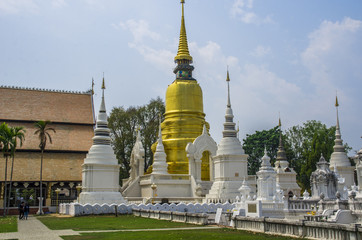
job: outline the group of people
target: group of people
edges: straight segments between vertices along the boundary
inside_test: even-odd
[[[21,202],[21,205],[20,203],[18,210],[19,208],[19,220],[23,220],[21,219],[27,220],[30,209],[29,205],[28,204],[28,203]]]

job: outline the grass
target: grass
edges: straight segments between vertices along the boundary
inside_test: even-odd
[[[190,230],[168,231],[150,231],[128,232],[97,233],[83,233],[79,236],[63,236],[62,238],[66,240],[84,240],[95,239],[100,240],[104,239],[111,240],[115,239],[140,240],[138,239],[147,240],[155,239],[160,240],[191,240],[195,239],[200,240],[242,240],[283,240],[292,239],[294,238],[280,237],[269,235],[261,234],[224,228],[219,229],[201,230]]]
[[[15,216],[8,216],[6,217],[0,217],[0,233],[13,232],[17,232],[17,217]]]
[[[144,229],[167,228],[190,227],[195,227],[196,225],[181,223],[172,222],[168,221],[136,217],[132,215],[122,215],[118,217],[108,215],[104,216],[90,216],[74,217],[70,217],[62,218],[64,217],[46,216],[38,217],[38,219],[50,229],[54,230],[71,229],[78,231],[97,230],[109,230],[132,229]]]

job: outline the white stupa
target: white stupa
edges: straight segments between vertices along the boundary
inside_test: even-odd
[[[155,174],[168,174],[167,167],[168,169],[168,165],[166,161],[166,155],[162,141],[161,124],[161,119],[160,117],[159,129],[157,145],[156,150],[154,154],[153,170],[152,173]]]
[[[104,95],[105,84],[103,77],[102,92],[102,100],[95,129],[94,131],[93,144],[84,160],[84,164],[82,166],[82,191],[79,197],[79,203],[84,204],[88,203],[92,204],[96,203],[101,204],[107,203],[108,204],[116,203],[117,204],[125,202],[119,190],[119,165],[111,145],[110,130],[108,127],[107,115],[105,106]]]
[[[237,136],[237,131],[235,128],[235,124],[233,121],[234,117],[230,101],[230,93],[229,84],[230,80],[229,76],[229,72],[227,72],[228,95],[227,104],[223,134],[223,137],[220,142],[215,157],[213,157],[214,165],[214,181],[210,190],[206,197],[208,199],[225,199],[223,200],[235,199],[239,194],[239,189],[242,184],[243,179],[248,178],[247,171],[247,159],[248,155],[245,154],[240,141]]]
[[[343,141],[341,137],[340,126],[339,122],[338,107],[339,105],[337,95],[335,104],[337,117],[336,127],[335,140],[334,150],[332,154],[331,153],[330,162],[331,170],[336,171],[339,173],[340,177],[344,178],[345,180],[345,184],[349,189],[353,184],[354,186],[354,168],[351,164],[346,153],[343,145]]]
[[[257,195],[257,200],[267,201],[266,202],[275,200],[273,198],[276,194],[276,176],[277,174],[273,167],[271,166],[270,162],[270,158],[267,154],[266,148],[265,147],[264,154],[264,155],[261,160],[262,160],[261,166],[257,174],[258,179],[257,180],[257,188],[258,186]]]

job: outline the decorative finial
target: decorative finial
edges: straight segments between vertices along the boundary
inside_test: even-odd
[[[227,76],[226,81],[230,82],[228,81],[230,81],[229,75],[228,66],[227,67]]]
[[[187,38],[185,23],[184,18],[184,6],[185,0],[181,0],[182,10],[182,16],[181,23],[180,36],[179,43],[178,52],[174,60],[176,62],[184,60],[189,61],[187,62],[192,63],[192,58],[190,54],[189,53]]]
[[[105,83],[104,76],[104,72],[103,74],[102,87],[102,89],[105,89]]]
[[[94,78],[92,76],[92,95],[94,95],[94,84],[95,86],[94,82]]]
[[[280,112],[279,113],[279,122],[278,126],[281,127],[281,123]]]
[[[227,78],[226,79],[228,87],[228,94],[227,107],[231,108],[229,107],[231,107],[230,94],[230,89],[229,84],[230,80],[229,76],[229,72],[227,69]]]
[[[338,107],[339,105],[338,101],[337,92],[336,93],[336,98],[335,103],[335,107]]]
[[[161,113],[158,114],[159,122],[159,132],[158,136],[161,141],[162,141],[162,137],[161,126]]]
[[[202,135],[206,135],[207,133],[207,131],[206,124],[203,125],[203,130]]]

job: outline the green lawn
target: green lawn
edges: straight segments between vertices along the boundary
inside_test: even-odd
[[[11,232],[16,232],[17,230],[17,217],[15,216],[9,216],[5,217],[0,217],[0,233]]]
[[[63,236],[62,238],[66,240],[70,240],[101,239],[114,240],[118,239],[135,240],[140,240],[138,239],[147,240],[153,239],[162,240],[195,240],[193,239],[202,240],[244,240],[281,240],[294,239],[292,238],[282,237],[278,237],[270,235],[259,234],[236,230],[231,229],[221,228],[222,229],[198,230],[190,230],[168,231],[152,231],[130,232],[97,233],[93,233],[81,234],[81,236]]]
[[[143,229],[166,228],[189,227],[194,227],[198,225],[172,222],[168,221],[136,217],[132,215],[123,215],[116,217],[114,215],[110,216],[111,215],[106,216],[93,216],[71,217],[66,217],[42,216],[37,218],[49,228],[53,230],[70,229],[81,231],[92,230],[106,230],[129,229]]]

